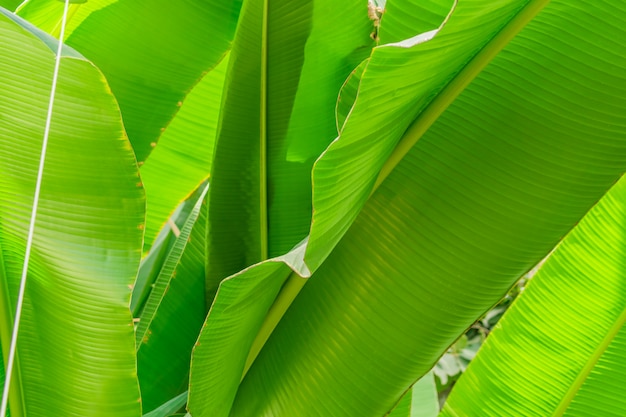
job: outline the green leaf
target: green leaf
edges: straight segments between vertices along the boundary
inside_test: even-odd
[[[376,55],[376,49],[372,57],[373,62],[388,63],[393,55],[404,56],[403,62],[411,62],[426,73],[425,78],[435,80],[428,84],[421,83],[405,85],[415,72],[415,68],[396,67],[400,73],[388,75],[389,68],[380,66],[375,70],[371,70],[371,61],[368,67],[374,75],[365,85],[362,80],[359,93],[366,97],[359,102],[364,103],[356,110],[359,117],[354,121],[356,106],[348,121],[353,132],[344,127],[340,140],[334,142],[317,163],[314,172],[315,187],[314,195],[318,202],[315,207],[311,240],[306,248],[308,257],[312,253],[314,267],[325,257],[345,231],[367,197],[378,172],[401,135],[414,117],[406,108],[421,95],[429,97],[444,86],[450,76],[439,68],[435,77],[430,74],[434,70],[425,64],[424,52],[428,52],[443,63],[447,52],[454,57],[446,68],[453,73],[463,68],[465,62],[478,46],[458,45],[457,34],[463,27],[473,35],[464,34],[468,44],[484,45],[490,38],[484,35],[502,29],[502,23],[497,19],[491,19],[491,26],[482,25],[481,17],[490,13],[499,14],[505,22],[521,10],[519,6],[478,9],[470,4],[464,18],[466,23],[434,47],[413,51],[404,47],[387,47],[388,54]],[[227,155],[216,152],[216,161],[223,161],[225,169],[229,169],[234,180],[241,184],[235,188],[232,181],[222,185],[223,189],[235,196],[215,198],[222,206],[211,205],[222,211],[222,217],[211,213],[208,219],[215,221],[220,234],[215,233],[213,239],[219,243],[209,247],[209,263],[219,278],[262,258],[261,251],[263,239],[259,233],[250,234],[249,230],[257,230],[234,214],[234,210],[245,209],[245,214],[256,213],[249,221],[263,219],[262,211],[253,211],[259,206],[258,195],[251,199],[244,189],[260,189],[249,180],[259,181],[259,176],[239,174],[243,168],[237,168],[232,162],[234,155],[239,155],[230,141],[222,140],[231,152]],[[219,295],[212,309],[197,352],[210,344],[211,337],[203,335],[213,334],[213,324],[219,329],[223,307],[230,315],[228,332],[233,335],[237,332],[243,333],[236,338],[242,343],[248,343],[255,329],[249,325],[258,321],[245,312],[237,312],[236,318],[226,303],[219,303]],[[252,348],[251,359],[258,353],[264,342],[263,335],[268,335],[291,301],[304,281],[293,276],[286,287],[290,292],[284,290],[279,300],[274,303],[275,308],[258,305],[259,311],[271,312],[268,326],[263,327],[260,337]],[[207,370],[222,375],[238,372],[243,362],[225,348],[221,353],[214,351],[209,355],[203,355],[210,363],[202,362],[205,371],[192,373],[193,378],[201,374],[206,379]],[[255,286],[266,285],[272,287],[266,291],[272,295],[274,286],[281,286],[285,278],[284,274],[279,278],[273,272],[262,279],[263,273],[250,271]],[[261,161],[265,161],[252,149],[242,164],[249,173],[255,156]],[[385,92],[396,91],[402,87],[409,91],[403,96],[381,100]],[[296,269],[303,277],[311,274],[300,258],[290,264],[303,265]],[[386,112],[372,114],[371,109],[379,105],[386,105]],[[211,193],[218,187],[216,166],[215,165]],[[190,403],[194,404],[194,389],[200,390],[199,383],[192,382],[191,399]],[[255,86],[237,83],[237,88],[248,90]],[[238,113],[231,112],[236,118],[246,113],[237,105]],[[221,395],[209,395],[205,393],[198,397],[205,398],[221,398]],[[510,37],[511,30],[519,30],[518,25],[504,31]],[[248,272],[232,279],[248,279]],[[271,298],[260,297],[255,302],[260,303]],[[501,47],[502,41],[498,37],[495,48]],[[231,393],[233,388],[226,388],[224,384],[219,387]],[[234,138],[247,138],[246,134],[240,133]],[[341,187],[329,187],[324,184],[341,184]],[[421,106],[428,104],[428,100],[420,99]],[[223,369],[232,365],[237,371]],[[364,85],[376,86],[364,91]],[[238,122],[235,127],[246,126],[243,122]],[[387,119],[380,124],[381,114]],[[249,291],[240,289],[242,296]],[[484,58],[477,65],[485,65]],[[454,56],[454,52],[460,52],[459,57]],[[267,280],[266,284],[261,284],[261,279]],[[440,104],[437,111],[444,111]],[[247,13],[244,5],[243,18]],[[454,90],[458,93],[462,85]],[[221,265],[232,265],[222,269]],[[243,243],[244,235],[249,238]],[[253,54],[258,52],[251,48]],[[234,325],[233,320],[240,324]],[[258,63],[249,65],[255,67]]]
[[[403,395],[399,402],[389,413],[384,416],[386,417],[410,417],[412,401],[412,387]]]
[[[36,26],[40,29],[57,38],[59,37],[64,7],[64,0],[27,0],[20,4],[16,11],[19,16]],[[87,1],[70,1],[66,22],[65,39],[92,13],[118,1],[119,0],[91,0]]]
[[[410,417],[436,417],[439,411],[439,406],[437,392],[433,373],[429,372],[417,381],[412,388],[412,401]]]
[[[268,257],[267,218],[267,131],[266,127],[267,109],[267,7],[264,1],[244,1],[238,28],[233,45],[221,113],[220,128],[217,139],[209,195],[209,220],[207,240],[207,277],[214,275],[224,278],[251,264],[264,260]]]
[[[4,357],[9,355],[5,354],[3,349],[3,353],[4,354],[0,355],[0,379],[2,382],[2,384],[0,384],[0,387],[4,388],[5,380],[6,376],[5,369]],[[0,308],[2,308],[1,314],[10,314],[5,312],[5,307],[4,303],[0,303]],[[10,405],[7,409],[6,417],[11,417],[11,414]],[[13,376],[14,374],[13,379],[17,373],[14,370]]]
[[[364,60],[352,72],[342,87],[337,100],[336,111],[337,131],[339,132],[342,130],[349,113],[353,107],[358,94],[359,86],[363,72],[370,60]]]
[[[136,342],[138,346],[149,338],[148,331],[154,318],[173,279],[175,270],[180,262],[190,237],[191,231],[198,218],[200,211],[208,186],[205,185],[193,207],[173,245],[164,261],[155,283],[142,312],[136,332]]]
[[[188,203],[193,203],[193,208],[167,256],[141,315],[136,331],[138,370],[144,411],[149,411],[160,405],[164,398],[170,398],[187,390],[191,351],[205,317],[206,309],[204,295],[205,291],[204,248],[206,229],[206,206],[204,198],[208,187],[204,183]]]
[[[224,55],[231,41],[240,4],[239,0],[205,2],[197,1],[178,3],[164,0],[150,3],[120,0],[116,3],[93,13],[68,37],[67,42],[93,61],[105,74],[118,101],[124,117],[124,123],[138,160],[144,161],[164,129],[178,110],[186,94],[201,78],[204,73],[216,65]],[[130,18],[133,22],[123,26],[126,30],[120,31],[120,23]]]
[[[5,16],[21,27],[35,36],[42,42],[52,51],[55,53],[58,45],[57,40],[50,36],[39,28],[17,16],[4,10],[0,10]],[[63,56],[73,57],[81,59],[85,59],[82,55],[67,45],[62,45],[62,52]]]
[[[228,55],[194,87],[185,100],[180,110],[160,139],[159,144],[140,170],[148,201],[144,249],[148,249],[157,234],[176,206],[203,182],[210,173],[223,86],[229,59]]]
[[[0,0],[0,7],[2,7],[9,10],[10,11],[14,11],[22,2],[22,0]]]
[[[293,274],[269,306],[289,270],[275,265],[277,257],[232,275],[223,281],[193,355],[190,409],[205,415],[378,415],[387,411],[415,379],[428,370],[451,342],[497,301],[517,278],[541,259],[607,189],[624,167],[625,150],[613,126],[623,124],[623,110],[615,87],[623,84],[623,66],[613,66],[617,53],[604,58],[609,48],[597,48],[598,41],[582,45],[576,37],[578,26],[568,23],[572,14],[584,22],[591,14],[561,2],[543,12],[546,18],[509,43],[546,4],[542,2],[509,1],[496,4],[464,1],[431,42],[422,43],[434,33],[374,49],[360,82],[357,98],[340,135],[313,167],[314,206],[311,236],[289,254],[291,268],[306,277],[321,264],[266,344],[265,339],[291,302],[303,280]],[[209,260],[209,266],[225,260],[219,278],[263,258],[263,234],[257,231],[264,213],[256,185],[263,186],[263,176],[254,173],[266,160],[258,151],[245,149],[244,162],[229,174],[239,186],[230,186],[235,198],[216,197],[225,218],[230,209],[249,215],[248,224],[235,215],[230,225],[215,221],[227,243],[227,231],[238,227],[237,236],[221,248],[224,254]],[[571,93],[584,85],[604,109],[589,115],[586,98]],[[335,246],[378,186],[365,210],[333,252]],[[240,88],[253,90],[259,79],[252,77]],[[244,106],[240,112],[256,120],[261,104],[247,115]],[[226,166],[237,153],[234,146],[222,163]],[[559,62],[568,62],[566,82]],[[266,322],[259,328],[258,314],[267,314]],[[262,43],[250,48],[253,55],[263,50]],[[572,44],[579,50],[574,60],[569,55]],[[623,35],[615,25],[611,40]],[[237,391],[238,374],[246,375]],[[570,45],[557,54],[555,45]],[[297,256],[305,249],[307,263]],[[235,391],[234,409],[228,411]],[[547,35],[544,28],[557,28]],[[253,194],[244,195],[253,184]],[[313,398],[328,398],[323,404]]]
[[[263,25],[264,3],[251,1],[245,3],[230,59],[229,77],[211,177],[208,247],[208,282],[215,282],[269,257],[278,257],[271,262],[228,279],[221,286],[211,310],[216,319],[207,324],[204,332],[211,340],[215,334],[237,346],[235,352],[227,343],[217,350],[201,338],[195,352],[211,349],[198,355],[229,369],[221,383],[207,380],[215,369],[203,363],[192,371],[192,378],[207,382],[208,386],[192,381],[189,407],[211,415],[227,413],[247,360],[249,348],[267,311],[290,271],[281,261],[280,257],[305,238],[309,230],[311,215],[310,172],[313,162],[337,134],[333,113],[338,91],[351,70],[369,53],[372,43],[365,5],[349,0],[340,8],[327,0],[316,4],[302,2],[291,8],[269,6],[267,27]],[[287,261],[300,271],[307,270],[302,263],[303,252],[295,250]],[[240,303],[251,306],[246,309],[232,309]],[[224,324],[219,319],[224,308],[227,312]],[[251,300],[246,300],[247,294],[261,293]],[[269,113],[261,108],[266,102]],[[206,402],[219,397],[207,407]],[[206,300],[211,301],[213,294],[209,293]],[[311,119],[311,113],[320,115]]]
[[[482,349],[454,388],[441,416],[486,415],[620,416],[626,414],[626,365],[623,358],[626,353],[626,282],[623,275],[625,264],[623,255],[626,223],[626,181],[623,177],[566,238],[535,276],[489,337]]]
[[[140,259],[145,201],[131,147],[124,132],[119,109],[101,73],[78,53],[66,48],[62,57],[29,271],[10,401],[12,416],[38,415],[81,416],[98,414],[135,417],[141,415],[134,351],[134,335],[129,307],[130,290]],[[50,91],[55,56],[54,39],[40,40],[45,36],[12,14],[0,9],[0,130],[0,299],[1,345],[6,356],[24,255],[26,238]]]
[[[546,2],[534,1],[506,1],[497,5],[474,2],[459,6],[447,24],[401,43],[382,45],[374,49],[361,78],[357,99],[343,128],[339,139],[332,143],[315,165],[313,173],[314,191],[314,208],[309,246],[306,255],[306,263],[312,271],[317,268],[348,229],[367,200],[374,187],[378,186],[401,160],[403,156],[465,87],[541,8]],[[324,184],[341,184],[330,188]],[[410,22],[410,13],[405,18]],[[437,33],[436,38],[427,43]]]
[[[383,45],[402,41],[430,31],[438,27],[448,14],[453,4],[452,0],[443,1],[439,0],[417,0],[395,1],[391,0],[386,2],[381,20],[379,32],[379,44]]]
[[[269,223],[269,257],[281,256],[291,250],[308,236],[311,227],[312,205],[312,182],[311,171],[314,163],[337,136],[337,131],[334,111],[339,91],[349,74],[370,53],[373,42],[369,35],[371,31],[371,23],[367,17],[366,5],[360,0],[302,2],[299,11],[303,14],[302,19],[310,19],[310,33],[306,34],[302,28],[298,29],[294,17],[282,8],[270,6],[268,99],[268,143]],[[297,42],[290,40],[297,34]]]
[[[260,103],[249,99],[249,94],[238,93],[239,89],[246,91],[259,91],[263,74],[249,70],[260,66],[263,45],[260,41],[261,36],[248,36],[244,37],[238,33],[236,39],[231,62],[243,63],[240,68],[234,66],[235,70],[241,71],[247,77],[237,83],[233,82],[234,90],[232,94],[234,98],[245,97],[246,101],[242,103],[235,101],[233,106],[237,111],[229,111],[227,106],[223,112],[224,117],[233,117],[233,122],[223,122],[223,126],[232,126],[235,133],[225,137],[223,130],[218,140],[218,147],[216,151],[216,163],[224,164],[222,169],[219,165],[213,165],[212,186],[210,193],[210,201],[214,200],[218,203],[210,203],[210,210],[209,221],[212,222],[209,227],[209,275],[213,274],[217,277],[221,278],[264,258],[263,253],[267,243],[265,242],[263,222],[266,217],[265,212],[262,188],[264,176],[254,172],[258,171],[262,173],[265,169],[261,169],[266,160],[261,151],[264,142],[262,138],[259,147],[251,147],[247,138],[254,134],[256,128],[257,134],[261,131],[261,125],[247,124],[241,120],[242,115],[254,117],[261,112]],[[205,356],[211,363],[203,363],[205,371],[192,373],[194,378],[206,374],[206,370],[213,370],[214,366],[220,370],[215,372],[221,375],[232,373],[236,375],[237,371],[225,371],[222,367],[233,366],[235,370],[241,369],[242,358],[236,358],[230,350],[224,350],[220,353],[215,351]],[[338,168],[350,170],[350,175],[363,182],[360,189],[357,187],[362,196],[368,191],[366,182],[369,178],[373,181],[376,171],[380,167],[362,171],[356,168],[364,164],[343,164],[336,163],[333,167],[329,178],[318,183],[336,184]],[[233,325],[234,317],[229,320],[229,327],[227,331],[234,336],[237,331],[243,333],[236,338],[241,342],[249,343],[254,332],[254,328],[249,327],[251,323],[256,323],[259,319],[250,317],[249,312],[237,312],[237,322],[241,322],[241,327]],[[241,31],[249,27],[250,31],[262,31],[263,27],[258,22],[262,21],[262,10],[258,10],[261,6],[256,3],[245,3],[242,15],[242,21],[239,26]],[[394,102],[401,119],[401,124],[394,118],[392,131],[395,135],[386,134],[386,141],[379,141],[391,151],[393,146],[401,133],[411,121],[406,114],[406,105],[395,98]],[[286,270],[278,277],[276,272],[273,268],[271,273],[262,278],[263,273],[250,271],[254,284],[249,284],[255,286],[262,285],[259,279],[266,279],[268,287],[267,294],[274,294],[273,290],[276,286],[280,287],[285,278]],[[215,322],[216,329],[220,327],[220,316],[222,309],[218,306],[222,306],[232,315],[232,309],[226,304],[219,303],[220,292],[212,309],[204,331],[207,335],[213,333],[212,329]],[[330,228],[330,223],[323,223],[323,218],[336,223],[338,218],[341,228],[334,223],[332,227],[338,230],[345,229],[348,223],[341,223],[346,220],[332,206],[331,210],[326,211],[325,217],[319,217],[313,224],[318,227],[312,231],[319,230],[319,226]],[[353,149],[344,148],[337,153],[341,158],[352,159],[359,154],[358,149],[356,155]],[[288,295],[284,302],[278,303],[279,307],[271,316],[279,318],[286,307],[290,302]],[[325,245],[323,250],[327,253],[334,245],[333,239],[337,239],[341,236],[334,234],[330,240],[326,237],[322,239]],[[221,395],[206,395],[194,396],[194,388],[190,393],[190,403],[193,404],[195,398],[203,398],[204,403],[209,398],[221,398]],[[361,126],[357,127],[359,134],[370,134],[364,130],[372,126],[372,121],[359,120],[354,126],[359,126],[359,123],[365,123],[365,127]],[[341,187],[341,198],[353,203],[352,193],[347,193],[346,187]],[[301,259],[294,263],[303,265],[298,270],[301,274],[306,276],[310,275]],[[292,278],[292,283],[286,288],[296,288],[303,282],[296,278]],[[235,58],[236,54],[243,53],[250,51],[247,56],[250,62]],[[314,195],[323,197],[335,191],[322,188],[320,193]],[[334,27],[325,21],[325,25],[320,27],[320,38],[325,39],[321,36],[328,27]],[[251,46],[246,43],[238,49],[237,39],[243,39],[243,42],[257,42]],[[397,89],[397,79],[391,78],[391,85],[385,88]],[[343,25],[357,33],[361,33],[358,25],[347,26]],[[223,383],[218,389],[232,393],[234,388],[227,388]],[[200,346],[210,346],[203,335],[200,339]],[[457,66],[461,64],[463,58],[458,58],[458,65],[450,65],[451,70],[458,71]],[[232,279],[248,280],[248,272]],[[264,306],[258,305],[259,311],[265,312],[269,311],[269,305]],[[346,57],[354,56],[356,50],[362,55],[362,47],[358,47]],[[260,297],[255,301],[259,303],[271,300],[271,298]],[[353,143],[358,137],[354,136],[346,140],[348,144]],[[382,165],[384,158],[377,157],[374,162]],[[483,37],[476,36],[475,42],[484,42]],[[192,386],[200,391],[199,384],[192,381]],[[403,53],[407,48],[397,48],[396,53]],[[224,178],[230,178],[229,181],[220,182],[220,175]],[[335,201],[334,203],[341,208],[344,202]],[[346,3],[345,10],[349,10],[354,6]],[[248,290],[239,289],[242,295],[248,293]],[[418,91],[422,91],[425,86],[417,85]],[[384,155],[380,148],[374,148],[379,154]],[[261,332],[267,334],[271,331],[271,327]],[[440,82],[445,81],[445,76],[440,74]],[[483,34],[485,30],[481,25],[479,34]],[[366,104],[364,108],[372,108],[373,104]],[[220,146],[224,147],[226,153],[221,153]],[[335,15],[342,16],[341,8]],[[366,26],[363,32],[369,34],[369,30]],[[416,54],[414,60],[418,62],[420,58]],[[366,165],[373,163],[365,158]],[[244,219],[235,213],[242,212]],[[438,84],[429,88],[441,88]],[[280,27],[278,22],[271,27]],[[504,16],[511,11],[505,9]],[[246,351],[246,347],[242,345],[242,352]],[[256,347],[252,351],[257,352],[260,347]],[[372,157],[369,152],[364,158]],[[234,74],[232,80],[239,79]],[[326,255],[318,253],[318,258]],[[294,20],[290,16],[289,24]],[[254,190],[252,194],[245,190]],[[319,170],[318,162],[315,173]],[[435,53],[442,54],[438,49]],[[249,174],[241,175],[242,171]],[[324,157],[329,157],[327,151]],[[211,316],[216,319],[213,323]],[[375,90],[375,97],[379,96]],[[235,375],[232,382],[236,382]],[[332,196],[338,198],[339,194]],[[282,220],[285,216],[277,218]],[[246,7],[251,7],[250,12]],[[274,61],[268,61],[270,65]],[[221,334],[222,330],[215,334]],[[215,409],[210,413],[216,413]],[[209,335],[205,338],[210,340]],[[403,122],[405,127],[401,128]],[[333,2],[334,7],[338,6]],[[221,169],[225,170],[220,174]],[[272,180],[271,175],[268,181]],[[355,6],[354,10],[359,10]],[[475,17],[475,22],[479,19]],[[289,27],[286,22],[285,27]],[[257,190],[261,190],[260,195]],[[322,244],[318,243],[318,248]],[[317,251],[314,246],[313,251]],[[245,144],[245,148],[241,144]]]
[[[168,417],[180,409],[185,405],[187,398],[187,392],[184,392],[168,401],[152,411],[144,415],[143,417]],[[181,416],[184,414],[180,414]]]
[[[616,416],[623,415],[626,409],[626,400],[622,394],[626,388],[626,367],[623,358],[626,353],[626,329],[622,321],[622,327],[614,337],[604,351],[593,369],[589,374],[564,414],[568,416],[580,416],[597,415]],[[598,399],[607,397],[606,402]]]
[[[226,279],[220,285],[208,315],[212,318],[206,322],[193,350],[188,407],[194,417],[209,416],[227,416],[236,393],[243,374],[250,347],[268,311],[269,307],[276,297],[291,269],[279,259],[274,261],[268,261]],[[224,372],[217,377],[219,371]]]
[[[144,307],[146,300],[151,292],[155,282],[161,272],[163,266],[173,247],[177,242],[177,238],[188,219],[201,192],[202,188],[202,184],[187,200],[181,203],[161,230],[158,235],[154,245],[142,260],[139,269],[133,290],[131,301],[131,309],[134,317],[139,317]],[[144,239],[144,251],[146,246]]]
[[[141,261],[135,281],[133,285],[130,307],[133,317],[139,317],[145,303],[151,291],[152,286],[158,275],[165,258],[172,245],[173,233],[170,226],[166,225],[161,231],[150,251]],[[172,217],[178,217],[176,212]]]

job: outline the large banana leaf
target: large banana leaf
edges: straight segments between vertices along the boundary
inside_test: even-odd
[[[105,75],[119,103],[124,119],[124,123],[138,160],[144,162],[165,129],[178,110],[186,95],[205,73],[217,65],[226,52],[232,40],[241,0],[217,1],[184,1],[91,0],[84,3],[72,5],[73,12],[66,41],[97,65]],[[52,32],[58,25],[62,4],[56,0],[30,0],[17,12]]]
[[[361,78],[357,98],[339,137],[315,164],[313,225],[306,250],[308,269],[316,272],[292,304],[238,388],[232,386],[247,366],[240,356],[247,351],[258,325],[258,314],[274,310],[262,305],[280,290],[286,271],[271,261],[246,270],[223,281],[193,356],[190,405],[193,415],[384,415],[416,379],[427,371],[455,338],[503,295],[516,279],[543,257],[623,172],[626,161],[624,134],[612,126],[624,125],[624,104],[620,97],[624,71],[614,44],[624,35],[617,0],[583,6],[554,1],[524,29],[546,2],[530,1],[461,2],[445,27],[430,42],[420,43],[425,37],[375,48]],[[262,258],[263,239],[254,231],[249,244],[254,255],[239,263]],[[608,26],[587,33],[583,43],[578,37],[580,27],[593,28],[599,14]],[[287,263],[306,276],[306,268],[298,258]],[[259,200],[246,201],[258,217]],[[372,189],[377,190],[359,215]],[[470,86],[445,110],[469,82]],[[347,234],[324,262],[347,229]]]
[[[268,6],[265,2],[245,2],[230,59],[229,77],[211,177],[209,209],[207,283],[222,279],[268,257],[282,255],[305,237],[309,229],[311,216],[310,171],[314,161],[337,133],[333,115],[337,92],[353,67],[367,54],[373,43],[369,35],[372,27],[362,3],[352,0],[345,0],[339,4],[325,1],[316,3],[302,2]],[[232,294],[222,285],[219,302],[210,309],[219,317],[222,308],[232,311],[235,305],[248,305],[245,295],[255,292],[254,306],[237,310],[251,319],[227,318],[226,328],[217,325],[215,329],[223,340],[239,347],[234,355],[226,343],[214,351],[206,344],[213,360],[235,370],[225,374],[224,381],[209,383],[217,390],[224,391],[213,404],[226,411],[235,393],[251,342],[267,311],[290,270],[287,266],[272,262],[258,271],[250,270],[251,278],[242,277],[228,281],[235,287]],[[302,250],[285,262],[302,270]],[[201,366],[192,376],[196,378],[214,372],[213,367]],[[269,279],[272,283],[259,291],[254,287],[258,279]],[[199,384],[199,390],[190,392],[203,403],[208,400]],[[216,408],[206,408],[206,413],[218,413]],[[204,333],[209,334],[214,328],[212,322]],[[241,330],[250,325],[256,330]]]
[[[65,47],[62,58],[29,271],[10,401],[11,416],[83,416],[110,415],[136,417],[142,411],[135,367],[133,327],[129,309],[130,290],[140,259],[145,200],[132,150],[124,131],[118,106],[100,71],[73,49]],[[0,10],[0,177],[0,338],[6,362],[19,283],[53,71],[57,41],[4,9]]]
[[[442,416],[497,416],[504,415],[527,416],[622,416],[626,414],[626,326],[626,281],[624,277],[625,260],[626,200],[626,181],[623,177],[563,242],[545,264],[503,318],[457,384],[445,405]]]
[[[198,189],[189,199],[180,204],[160,232],[151,248],[146,256],[142,258],[137,276],[133,288],[131,300],[131,310],[134,317],[138,318],[142,313],[147,299],[151,293],[154,284],[162,270],[172,249],[177,243],[181,234],[181,230],[185,225],[192,211],[199,194]]]
[[[309,230],[311,216],[310,171],[315,159],[337,134],[333,115],[337,92],[353,67],[367,54],[373,43],[369,35],[371,28],[363,3],[351,0],[343,0],[341,8],[330,2],[295,2],[268,6],[263,2],[245,2],[230,59],[229,76],[216,148],[209,195],[209,214],[207,279],[211,282],[222,279],[268,257],[283,254],[304,238]],[[228,281],[235,286],[232,296],[222,285],[218,302],[210,310],[218,312],[223,308],[245,314],[251,320],[241,325],[259,327],[267,310],[290,271],[287,266],[272,262],[257,271],[247,271],[254,279],[241,278]],[[224,381],[212,381],[210,385],[226,393],[217,395],[219,407],[229,407],[228,398],[233,398],[247,355],[248,348],[256,331],[242,331],[231,319],[225,318],[231,324],[215,328],[224,342],[213,358],[237,370],[224,374]],[[256,278],[274,277],[272,285],[257,291],[254,285]],[[251,304],[243,298],[250,293],[257,293],[251,307],[238,309],[233,306]],[[201,366],[191,376],[203,378],[206,371],[213,372],[211,367]],[[200,394],[195,397],[206,403],[208,396]],[[209,408],[204,413],[218,413],[217,409]],[[208,354],[213,355],[211,345],[207,343]],[[229,347],[237,346],[236,355]],[[205,333],[214,331],[211,324]],[[247,283],[240,289],[238,282]],[[311,113],[320,114],[312,119]]]
[[[193,356],[189,404],[194,416],[283,415],[377,416],[387,414],[452,341],[562,238],[622,173],[626,164],[623,39],[624,6],[613,0],[584,5],[555,0],[532,22],[547,0],[463,0],[441,29],[453,1],[390,1],[378,30],[360,0],[275,2],[246,0],[229,62],[203,79],[216,81],[207,91],[197,85],[198,100],[186,103],[190,115],[206,106],[207,125],[197,129],[185,149],[180,148],[190,123],[182,114],[170,124],[172,141],[151,169],[154,199],[160,206],[150,225],[152,236],[178,201],[212,170],[208,212],[206,284],[192,278],[205,273],[199,255],[204,249],[204,219],[195,225],[190,244],[185,243],[190,221],[168,258],[140,323],[139,369],[148,409],[157,407],[184,389],[189,350],[205,307],[202,296],[212,305]],[[68,112],[105,96],[119,153],[86,142],[79,148],[60,151],[50,174],[71,172],[66,156],[88,173],[106,164],[106,171],[119,164],[121,178],[97,176],[89,190],[100,200],[127,198],[130,216],[119,207],[68,204],[62,217],[56,204],[42,207],[43,233],[32,263],[36,283],[26,311],[26,339],[32,346],[20,359],[25,399],[12,398],[13,404],[26,404],[31,415],[137,415],[137,381],[130,361],[109,372],[119,379],[109,385],[81,370],[63,376],[58,372],[90,362],[40,364],[42,353],[37,337],[50,337],[61,351],[69,327],[58,329],[37,309],[53,305],[36,291],[44,286],[79,323],[87,323],[76,306],[101,314],[104,305],[87,296],[79,305],[72,290],[57,296],[55,284],[69,282],[119,283],[107,302],[120,308],[95,325],[112,324],[103,348],[128,358],[128,282],[137,265],[141,200],[136,172],[116,107],[100,74],[77,54],[63,62],[88,66],[92,79],[75,69],[66,89],[94,96],[64,102]],[[189,90],[229,47],[222,24],[234,29],[235,14],[207,27],[208,3],[197,9],[189,2],[150,9],[144,1],[93,1],[75,6],[68,40],[102,67],[119,99],[141,161],[173,116]],[[44,66],[31,55],[15,66],[15,51],[5,69],[11,97],[0,116],[12,145],[10,156],[0,159],[6,196],[0,202],[2,272],[10,278],[18,269],[30,193],[12,185],[24,170],[17,162],[25,148],[35,156],[36,147],[15,147],[14,126],[17,91],[42,91]],[[173,196],[157,199],[183,182],[164,183],[175,148],[201,157],[182,175],[186,182]],[[19,10],[53,29],[59,14],[42,15],[61,6],[49,1],[32,0]],[[51,398],[51,389],[35,392],[29,380],[49,380],[52,373],[66,393],[80,391],[75,403],[64,405],[65,397]],[[85,178],[70,173],[71,180],[55,181],[48,202],[87,189]],[[193,33],[219,32],[220,40],[204,48],[205,41],[167,32],[167,24],[185,26],[194,19]],[[104,406],[87,397],[91,382],[105,386],[103,397],[123,388],[125,392]],[[619,332],[595,371],[612,362],[622,346]],[[131,37],[111,32],[117,21],[134,19]],[[92,232],[107,238],[77,252],[77,236],[93,240]],[[591,382],[572,407],[584,407],[597,386]],[[214,101],[225,77],[226,85],[219,122]],[[75,224],[93,211],[102,229]],[[414,396],[410,393],[393,411],[405,415]],[[100,109],[84,115],[92,129],[103,113]],[[29,74],[36,61],[35,78],[17,84],[15,74]],[[78,355],[98,339],[91,337],[70,352]],[[165,45],[181,47],[154,50],[152,33]],[[235,9],[234,3],[220,3],[218,16]],[[64,129],[73,133],[78,125],[66,116]],[[10,318],[10,300],[6,296],[1,310]],[[31,36],[27,48],[46,49]],[[168,339],[177,357],[174,362],[167,355]],[[209,161],[214,136],[216,163]],[[50,49],[55,41],[38,33]],[[111,254],[133,254],[122,262]],[[177,90],[160,95],[163,85]],[[7,295],[16,285],[8,278]],[[5,213],[22,213],[17,221]],[[173,363],[167,374],[157,372]]]

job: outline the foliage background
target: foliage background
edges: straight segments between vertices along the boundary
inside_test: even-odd
[[[463,353],[463,334],[496,304],[520,278],[551,252],[551,257],[495,329],[446,402],[440,415],[623,415],[623,326],[626,315],[621,261],[622,175],[626,160],[625,6],[616,0],[588,4],[541,0],[388,1],[378,29],[360,0],[273,3],[257,0],[158,2],[91,0],[71,4],[44,186],[11,401],[11,415],[170,415],[185,405],[193,416],[246,416],[387,415],[435,415],[439,412],[431,369],[452,343]],[[0,18],[0,186],[1,344],[6,355],[36,167],[62,4],[51,0],[30,0],[19,5],[3,0]],[[441,385],[447,358],[435,370]]]

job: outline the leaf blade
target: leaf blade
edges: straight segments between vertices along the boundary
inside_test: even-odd
[[[41,415],[91,415],[94,411],[132,417],[140,415],[139,391],[136,377],[132,323],[128,306],[130,299],[129,286],[133,281],[140,257],[145,202],[134,157],[122,125],[119,109],[101,73],[77,53],[66,49],[62,58],[37,221],[18,346],[18,362],[23,404],[11,404],[14,413]],[[42,35],[26,24],[18,25],[14,16],[8,16],[0,9],[0,35],[3,45],[0,62],[2,100],[0,104],[0,168],[2,172],[0,206],[0,247],[2,251],[3,302],[13,310],[20,275],[41,141],[50,91],[51,74],[54,66],[53,39],[42,43]],[[13,327],[4,310],[3,326]],[[3,338],[2,344],[5,349],[9,342]]]

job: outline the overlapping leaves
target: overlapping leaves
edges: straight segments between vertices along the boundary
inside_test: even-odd
[[[180,341],[172,348],[181,360],[150,395],[150,409],[183,392],[194,326],[168,326],[177,308],[199,326],[203,312],[209,312],[193,354],[189,406],[194,416],[325,415],[384,415],[467,327],[502,296],[514,281],[548,253],[623,172],[626,162],[624,86],[623,7],[617,0],[581,5],[563,1],[512,0],[460,2],[444,26],[436,30],[454,5],[452,1],[389,2],[377,30],[360,1],[273,2],[245,0],[229,60],[203,78],[173,122],[169,124],[190,88],[216,64],[229,46],[239,4],[223,4],[217,11],[231,17],[206,31],[217,30],[220,39],[204,51],[199,38],[180,48],[182,35],[174,34],[159,51],[150,48],[155,38],[169,38],[162,20],[168,13],[176,25],[203,25],[210,8],[204,4],[191,19],[192,1],[174,13],[168,4],[156,7],[129,38],[105,30],[111,20],[130,19],[142,4],[121,0],[108,4],[92,1],[93,12],[78,16],[68,41],[102,68],[120,102],[126,127],[141,161],[157,137],[165,140],[145,165],[147,187],[158,213],[149,217],[149,244],[170,211],[211,171],[209,195],[191,235],[193,241],[175,240],[156,289],[141,325],[140,372],[147,384],[156,374],[152,363],[167,363],[167,339]],[[32,0],[21,11],[38,17],[52,3]],[[205,290],[203,303],[194,292],[194,310],[184,308],[186,289]],[[407,394],[394,412],[404,415],[416,400]],[[164,58],[172,55],[190,65],[179,67]],[[205,107],[204,125],[190,127]],[[179,170],[184,181],[165,182]],[[158,196],[179,185],[176,193],[163,199]],[[187,274],[180,282],[170,270]],[[145,46],[137,57],[128,52]],[[104,40],[95,39],[101,28]]]

